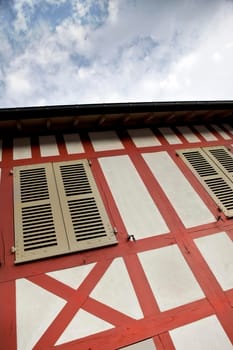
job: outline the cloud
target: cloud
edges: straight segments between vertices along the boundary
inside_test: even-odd
[[[225,0],[185,1],[163,1],[111,0],[107,1],[85,0],[14,0],[9,7],[0,7],[5,16],[0,17],[1,37],[0,57],[2,64],[0,70],[0,106],[5,107],[51,104],[69,104],[107,102],[181,100],[233,99],[232,83],[233,77],[232,59],[233,55],[233,42],[231,36],[233,29],[233,2]],[[7,26],[3,18],[10,18],[12,26]]]

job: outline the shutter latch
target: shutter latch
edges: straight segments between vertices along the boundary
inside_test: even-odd
[[[136,241],[136,240],[133,234],[129,235],[128,234],[127,241]]]

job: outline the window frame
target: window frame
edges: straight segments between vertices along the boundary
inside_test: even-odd
[[[58,162],[54,162],[19,166],[13,167],[14,185],[14,221],[15,243],[15,264],[60,255],[113,245],[118,243],[115,234],[92,172],[90,164],[87,159]],[[46,225],[48,221],[48,231],[46,231]]]
[[[219,210],[223,212],[227,218],[233,217],[233,154],[224,146],[214,146],[210,147],[203,147],[184,149],[177,150],[176,153],[184,162],[203,186],[219,208]],[[232,168],[232,172],[228,170]]]

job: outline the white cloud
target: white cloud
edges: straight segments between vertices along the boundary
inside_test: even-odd
[[[65,20],[61,25],[56,28],[56,32],[57,36],[55,35],[52,39],[57,42],[62,47],[69,50],[70,53],[75,52],[73,53],[77,52],[80,54],[87,54],[89,43],[88,41],[89,29],[87,26],[83,26],[78,23],[73,22],[69,20]]]
[[[6,84],[7,82],[7,86],[9,94],[15,95],[17,94],[20,98],[20,96],[29,95],[31,90],[31,86],[29,78],[27,72],[26,72],[23,70],[19,71],[19,69],[17,72],[13,72],[8,74]]]
[[[2,34],[1,42],[5,49],[0,48],[3,63],[0,77],[1,87],[0,106],[10,106],[106,102],[180,100],[233,99],[233,91],[232,87],[233,75],[232,59],[233,55],[232,33],[233,29],[233,3],[229,1],[206,0],[204,6],[202,0],[182,2],[177,0],[169,1],[144,1],[122,0],[98,1],[90,0],[86,1],[74,0],[70,2],[73,10],[72,15],[63,17],[58,23],[47,14],[42,13],[35,23],[30,20],[41,0],[18,0],[18,11],[13,23],[18,23],[16,31],[26,31],[17,44],[9,40],[9,33]],[[59,11],[59,2],[54,0],[44,0],[44,4],[54,5]],[[64,5],[66,0],[61,0],[60,4]]]
[[[16,33],[18,33],[22,31],[25,32],[27,29],[28,31],[28,23],[30,19],[30,11],[33,7],[34,5],[33,0],[19,0],[15,2],[13,8],[16,14],[16,17],[14,22],[14,26]]]
[[[114,24],[116,24],[118,19],[119,10],[118,5],[119,7],[118,0],[110,0],[108,4],[108,19],[109,23]]]
[[[221,54],[220,53],[216,51],[216,52],[213,53],[212,58],[214,62],[219,63],[223,58]]]

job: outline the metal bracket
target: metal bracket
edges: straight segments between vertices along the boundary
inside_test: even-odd
[[[128,234],[127,241],[136,241],[136,240],[133,234],[129,235]]]

